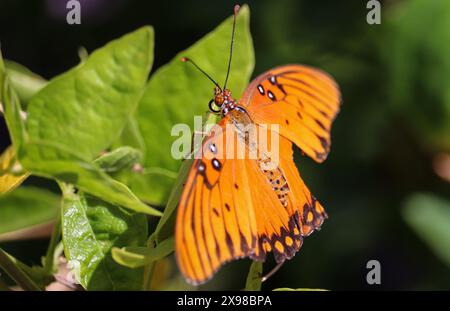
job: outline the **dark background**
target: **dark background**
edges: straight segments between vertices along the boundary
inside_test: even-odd
[[[450,269],[405,221],[404,210],[409,199],[417,193],[425,192],[443,198],[450,198],[449,183],[439,176],[450,172],[436,171],[436,161],[449,151],[450,97],[438,81],[450,82],[450,66],[445,66],[450,44],[450,23],[429,22],[450,19],[448,1],[382,1],[382,25],[368,25],[366,21],[366,1],[247,1],[251,11],[251,25],[256,57],[255,75],[275,66],[287,63],[302,63],[317,66],[331,73],[341,86],[344,102],[332,132],[332,151],[327,161],[321,165],[297,154],[296,159],[300,172],[312,191],[325,207],[330,217],[324,224],[322,231],[307,238],[301,251],[264,285],[265,290],[280,287],[334,289],[450,289]],[[20,63],[48,79],[79,63],[78,48],[82,46],[90,51],[147,23],[155,27],[155,62],[153,71],[170,60],[178,52],[198,40],[231,14],[233,3],[226,1],[152,1],[82,0],[82,24],[69,26],[66,22],[65,0],[34,1],[24,0],[1,0],[0,5],[0,38],[3,57]],[[204,289],[234,289],[243,287],[249,261],[241,261],[226,265]],[[2,246],[27,263],[38,263],[49,241],[43,239],[35,241],[10,242]],[[381,262],[383,284],[371,286],[366,283],[366,263],[373,258]],[[8,133],[1,119],[1,150],[8,145]],[[274,262],[269,262],[265,267],[269,270]],[[172,261],[171,268],[175,274],[176,269]]]

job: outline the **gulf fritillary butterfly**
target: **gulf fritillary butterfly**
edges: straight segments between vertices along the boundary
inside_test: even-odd
[[[269,170],[260,169],[263,159],[222,159],[215,156],[221,153],[226,131],[208,137],[203,141],[201,158],[196,157],[189,173],[179,202],[176,226],[176,256],[178,265],[186,280],[193,284],[201,284],[210,279],[224,263],[239,258],[248,257],[256,261],[264,261],[267,254],[272,251],[278,264],[292,258],[300,248],[304,237],[319,229],[327,215],[322,206],[309,191],[301,178],[293,160],[292,142],[316,162],[323,162],[327,157],[330,146],[330,131],[332,123],[340,108],[340,92],[337,84],[330,76],[319,70],[301,65],[288,65],[275,68],[260,75],[248,86],[239,102],[235,101],[225,84],[222,88],[190,59],[182,58],[199,69],[216,85],[214,96],[209,105],[211,111],[220,114],[222,118],[216,126],[221,129],[231,125],[236,133],[233,144],[244,144],[248,150],[252,143],[239,125],[253,124],[257,127],[267,124],[279,124],[279,157],[278,166]],[[235,6],[230,55],[226,82],[229,74],[234,38],[235,20],[239,6]]]

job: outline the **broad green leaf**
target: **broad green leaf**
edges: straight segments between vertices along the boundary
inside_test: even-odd
[[[260,291],[261,289],[262,281],[262,277],[263,267],[262,262],[253,261],[250,267],[250,269],[247,277],[245,290],[248,291]]]
[[[172,253],[174,249],[174,238],[172,237],[160,243],[155,247],[136,247],[114,248],[112,250],[112,255],[115,261],[120,264],[130,268],[135,268],[142,267],[145,265],[165,257]]]
[[[57,215],[58,209],[60,205],[60,200],[59,196],[47,190],[31,187],[21,187],[12,192],[0,197],[0,240],[4,240],[7,236],[22,230],[28,229],[37,226],[48,223],[55,220]]]
[[[124,169],[129,169],[140,160],[142,155],[140,151],[130,147],[124,146],[125,147],[120,147],[110,152],[104,154],[94,160],[94,163],[100,167],[104,171],[108,173],[114,173]]]
[[[145,27],[109,43],[105,46],[93,52],[86,61],[65,73],[51,80],[43,89],[33,96],[28,105],[28,114],[27,127],[30,141],[43,141],[49,143],[55,143],[68,149],[74,149],[81,158],[92,160],[109,147],[120,135],[130,116],[134,111],[143,92],[153,60],[153,30],[149,27]],[[34,161],[42,161],[41,157],[31,152]],[[46,153],[45,149],[40,153]]]
[[[26,138],[26,134],[24,122],[22,118],[22,113],[20,103],[17,95],[12,87],[7,74],[1,53],[0,51],[0,102],[4,110],[4,115],[10,136],[14,147],[17,152],[21,148],[23,143]]]
[[[5,66],[12,86],[15,90],[21,102],[26,105],[33,95],[43,88],[47,83],[45,79],[38,75],[34,73],[27,68],[22,65],[15,62],[6,60],[5,62]]]
[[[321,289],[305,288],[278,288],[273,290],[274,291],[329,291],[326,289]]]
[[[231,36],[232,18],[230,17],[215,29],[186,50],[179,53],[166,65],[160,68],[151,78],[137,110],[136,117],[145,142],[146,148],[144,167],[157,167],[175,172],[179,170],[182,161],[174,159],[171,155],[171,146],[176,137],[171,137],[171,130],[174,125],[180,123],[188,124],[192,128],[195,115],[203,115],[208,109],[208,102],[212,98],[214,85],[202,74],[190,64],[181,62],[181,57],[186,56],[191,58],[222,85],[226,74]],[[254,55],[249,26],[249,11],[248,6],[243,6],[238,15],[236,29],[235,45],[228,87],[233,93],[238,100],[248,83],[254,66]],[[166,198],[159,203],[167,203]]]
[[[0,155],[0,195],[4,194],[11,191],[20,185],[29,175],[28,173],[13,174],[12,172],[18,167],[20,167],[20,165],[16,159],[14,147],[10,146],[5,150],[3,154]]]
[[[141,151],[144,156],[145,152],[145,143],[141,133],[136,120],[133,115],[132,117],[130,117],[123,130],[120,136],[112,145],[113,148],[117,148],[123,146],[127,146],[132,147]]]
[[[144,28],[111,43],[94,52],[88,60],[74,69],[53,80],[33,98],[30,104],[30,115],[35,111],[36,116],[28,119],[36,123],[50,114],[46,124],[36,130],[47,129],[40,133],[34,133],[30,139],[27,135],[20,114],[20,107],[12,89],[8,85],[8,80],[5,76],[3,62],[0,61],[0,79],[2,83],[2,95],[8,127],[16,150],[25,142],[27,147],[19,149],[18,155],[22,165],[31,172],[37,175],[53,178],[59,178],[63,181],[75,183],[79,188],[109,202],[152,215],[159,215],[160,213],[141,202],[126,186],[103,173],[98,167],[90,163],[94,159],[94,155],[80,152],[80,146],[86,147],[87,141],[92,143],[99,142],[93,149],[102,150],[99,146],[106,143],[98,141],[111,134],[111,140],[117,137],[133,111],[142,91],[153,57],[153,31],[148,28]],[[81,137],[80,139],[67,140],[69,133]],[[109,126],[116,127],[111,130],[103,123],[104,119],[108,119]],[[101,103],[92,101],[102,101],[102,110],[97,110],[97,104]],[[110,133],[103,135],[98,134],[106,129]],[[71,118],[70,113],[75,110],[79,112]],[[45,133],[51,130],[55,131],[47,137]],[[34,136],[42,134],[42,139]],[[124,75],[129,74],[123,83]],[[127,103],[121,102],[126,99]]]
[[[148,206],[139,200],[130,190],[127,186],[112,178],[104,172],[96,165],[91,163],[85,162],[81,159],[77,161],[54,160],[50,159],[44,162],[35,162],[24,155],[22,163],[25,167],[31,168],[31,173],[45,177],[54,178],[75,185],[80,189],[95,196],[102,199],[107,202],[125,207],[138,212],[146,213],[150,215],[160,216],[161,212]],[[61,153],[61,150],[55,147],[53,150],[55,154]],[[33,144],[29,143],[28,148],[29,150]],[[49,151],[50,146],[46,147]],[[62,153],[68,152],[64,150]]]
[[[408,200],[405,207],[404,206],[403,214],[406,221],[419,236],[443,262],[450,266],[450,201],[442,199],[430,194],[416,194]]]
[[[161,205],[161,203],[166,201],[170,193],[172,187],[177,176],[178,173],[159,168],[147,168],[137,171],[127,170],[116,176],[118,180],[129,186],[132,191],[142,200],[153,205]]]
[[[143,279],[143,269],[130,269],[118,264],[113,260],[110,252],[113,247],[136,246],[145,246],[147,235],[147,220],[143,214],[129,214],[120,208],[83,194],[66,194],[64,198],[62,218],[62,225],[63,241],[65,254],[74,272],[77,279],[86,290],[141,290]]]

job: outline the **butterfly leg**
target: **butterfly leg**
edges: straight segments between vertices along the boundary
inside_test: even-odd
[[[206,120],[201,124],[201,130],[195,129],[192,136],[191,141],[191,152],[194,152],[200,147],[204,137],[208,135],[210,133],[212,126],[214,126],[215,125],[217,121],[216,116],[209,111],[208,111],[202,116],[202,120]],[[198,128],[197,125],[196,128]],[[200,136],[199,138],[197,137]]]
[[[262,277],[261,282],[265,282],[266,281],[272,276],[281,268],[285,261],[282,262],[278,264],[268,273],[264,276]]]

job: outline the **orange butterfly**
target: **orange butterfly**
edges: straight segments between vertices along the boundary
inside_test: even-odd
[[[226,262],[239,258],[248,257],[257,261],[264,261],[268,252],[273,251],[276,262],[280,263],[292,258],[302,245],[303,238],[319,228],[327,215],[322,206],[312,195],[302,180],[293,161],[292,143],[296,144],[303,152],[318,162],[324,161],[329,151],[331,125],[340,107],[340,91],[335,81],[327,74],[314,68],[298,65],[287,65],[276,68],[262,74],[250,84],[239,102],[234,100],[226,85],[222,88],[190,59],[184,58],[200,70],[216,85],[214,99],[208,104],[211,111],[223,117],[203,143],[188,175],[178,208],[176,227],[176,258],[182,274],[192,284],[203,284]],[[258,149],[258,158],[220,157],[228,146],[244,146],[247,151],[257,148],[245,129],[250,124],[260,129],[266,124],[277,124],[279,129],[269,135],[279,134],[279,157],[276,167],[264,169],[262,165],[272,159]],[[233,47],[235,25],[233,24],[232,43]],[[234,18],[239,7],[235,6]],[[232,128],[231,133],[225,129]]]

